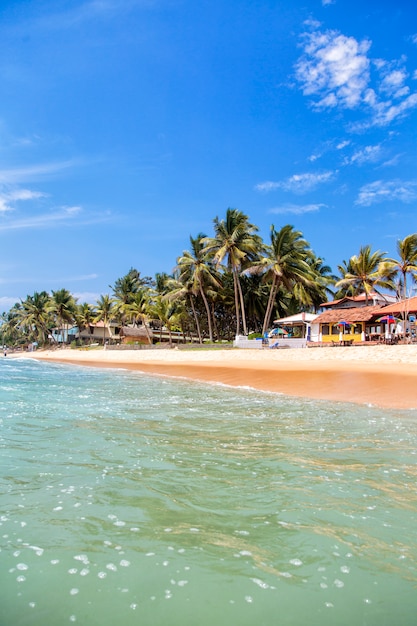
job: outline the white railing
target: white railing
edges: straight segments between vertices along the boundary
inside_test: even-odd
[[[260,339],[248,339],[244,336],[237,336],[233,343],[233,347],[249,349],[259,349],[302,348],[306,348],[308,340],[300,338],[276,338],[264,340]]]

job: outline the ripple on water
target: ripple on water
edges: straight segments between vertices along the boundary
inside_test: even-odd
[[[7,385],[15,392],[2,388],[0,367],[0,404],[4,418],[0,424],[0,454],[10,475],[0,478],[2,553],[6,574],[0,595],[0,606],[8,610],[9,623],[19,623],[29,607],[35,624],[53,608],[44,595],[55,598],[56,622],[81,621],[88,615],[104,626],[119,622],[130,626],[152,614],[155,623],[189,623],[189,615],[199,615],[199,624],[234,623],[244,626],[276,620],[277,606],[296,623],[319,623],[324,626],[360,623],[378,624],[376,606],[391,623],[414,626],[417,549],[417,506],[415,460],[417,448],[417,422],[410,414],[292,399],[250,391],[208,387],[185,381],[165,381],[133,373],[78,369],[43,365],[21,364],[8,374]],[[11,396],[19,397],[19,411],[14,407]]]

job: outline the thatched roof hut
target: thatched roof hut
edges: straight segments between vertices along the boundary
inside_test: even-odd
[[[120,337],[123,343],[135,343],[152,344],[153,334],[152,330],[149,327],[145,329],[145,326],[133,327],[123,326],[120,331]]]

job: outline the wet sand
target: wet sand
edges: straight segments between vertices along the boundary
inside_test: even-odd
[[[205,349],[111,350],[77,350],[70,349],[25,353],[21,356],[45,360],[92,366],[131,369],[147,373],[180,377],[207,382],[247,387],[294,396],[367,404],[388,408],[417,409],[417,345],[379,346],[380,345],[279,350]]]

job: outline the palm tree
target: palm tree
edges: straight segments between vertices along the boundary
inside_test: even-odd
[[[109,294],[104,294],[106,295],[101,295],[97,302],[96,311],[96,315],[94,319],[94,322],[102,321],[104,325],[103,336],[103,344],[105,347],[105,338],[106,326],[108,326],[110,320],[113,312],[114,306],[114,299],[111,298]]]
[[[340,299],[346,296],[354,296],[359,294],[360,288],[356,285],[352,283],[347,284],[343,284],[343,286],[338,288],[334,295],[334,299]],[[352,256],[348,261],[344,260],[342,262],[337,268],[340,276],[343,280],[346,276],[354,274],[354,270],[351,262]],[[338,286],[341,279],[338,280],[335,276],[335,286]]]
[[[402,293],[400,294],[403,300],[407,298],[407,274],[413,279],[415,279],[417,275],[417,233],[406,236],[403,240],[398,240],[397,243],[398,260],[394,259],[387,259],[383,261],[381,268],[381,272],[392,279],[393,274],[398,273],[402,276],[402,281],[400,279],[400,284],[402,283]]]
[[[65,324],[69,324],[73,323],[76,309],[76,302],[71,293],[65,289],[61,289],[56,291],[52,291],[52,295],[50,301],[49,310],[56,316],[58,329],[62,331],[62,341],[67,343],[68,335],[68,330],[65,335]]]
[[[279,287],[284,287],[288,292],[292,292],[296,284],[301,284],[305,287],[311,287],[313,283],[313,275],[307,260],[309,253],[308,243],[303,237],[301,231],[295,231],[292,225],[283,226],[278,232],[272,224],[270,233],[271,245],[267,247],[265,256],[248,271],[252,273],[262,273],[265,279],[271,281],[269,296],[264,319],[262,332],[265,333],[268,329],[277,293]]]
[[[29,335],[34,337],[38,341],[43,344],[49,335],[49,330],[51,325],[50,308],[50,295],[45,291],[35,292],[32,296],[28,295],[26,300],[22,301],[20,306],[13,307],[14,313],[13,317],[15,326],[19,326],[28,331]]]
[[[83,303],[77,306],[75,314],[75,320],[79,330],[84,329],[88,329],[89,336],[91,344],[91,325],[93,324],[94,320],[95,313],[92,305],[88,303]]]
[[[155,317],[160,320],[161,324],[168,329],[169,337],[169,345],[172,346],[172,327],[180,323],[179,315],[174,305],[161,295],[157,295],[150,306],[149,311]]]
[[[343,278],[336,282],[336,287],[344,287],[353,288],[356,293],[360,291],[365,292],[365,304],[368,305],[368,296],[373,291],[379,293],[376,288],[376,285],[393,290],[392,272],[390,275],[384,274],[384,270],[385,252],[378,251],[372,252],[370,244],[361,247],[358,255],[352,256],[347,265],[348,270]]]
[[[110,286],[113,292],[114,308],[114,314],[120,318],[122,325],[123,325],[127,313],[127,309],[134,297],[141,287],[141,281],[139,272],[132,267],[129,272],[124,276],[116,280],[114,286]]]
[[[166,291],[164,295],[165,298],[170,301],[189,302],[193,316],[195,327],[200,344],[203,344],[199,318],[195,306],[194,300],[196,296],[195,291],[195,286],[191,278],[187,275],[179,275],[179,272],[177,271],[178,278],[173,277],[167,282]]]
[[[138,325],[140,321],[143,325],[150,345],[152,341],[149,329],[149,323],[148,325],[149,318],[148,313],[150,305],[149,292],[144,289],[140,289],[134,296],[132,300],[126,308],[126,314],[134,324]]]
[[[322,258],[316,256],[313,251],[309,251],[306,261],[310,268],[312,276],[312,280],[309,284],[297,283],[294,288],[294,296],[299,303],[308,309],[313,309],[316,313],[323,302],[327,301],[329,296],[334,297],[333,292],[330,287],[334,285],[337,279],[331,272],[331,267],[325,264]]]
[[[258,255],[262,248],[262,240],[257,234],[258,228],[249,222],[248,216],[236,209],[228,208],[226,214],[226,218],[220,221],[217,216],[214,221],[214,228],[215,234],[214,238],[204,238],[204,252],[213,255],[213,260],[218,268],[225,259],[227,268],[233,274],[236,321],[236,335],[240,335],[240,313],[242,317],[243,332],[247,336],[247,328],[243,294],[239,277],[242,271],[257,260]]]
[[[204,234],[200,233],[194,238],[190,236],[191,251],[184,251],[182,256],[177,259],[177,264],[176,269],[179,273],[179,280],[182,282],[191,282],[194,294],[199,293],[203,300],[207,315],[209,336],[210,342],[213,342],[213,337],[211,313],[206,294],[206,290],[209,285],[219,288],[220,282],[211,263],[208,261],[208,257],[205,251],[203,242],[206,237]]]

